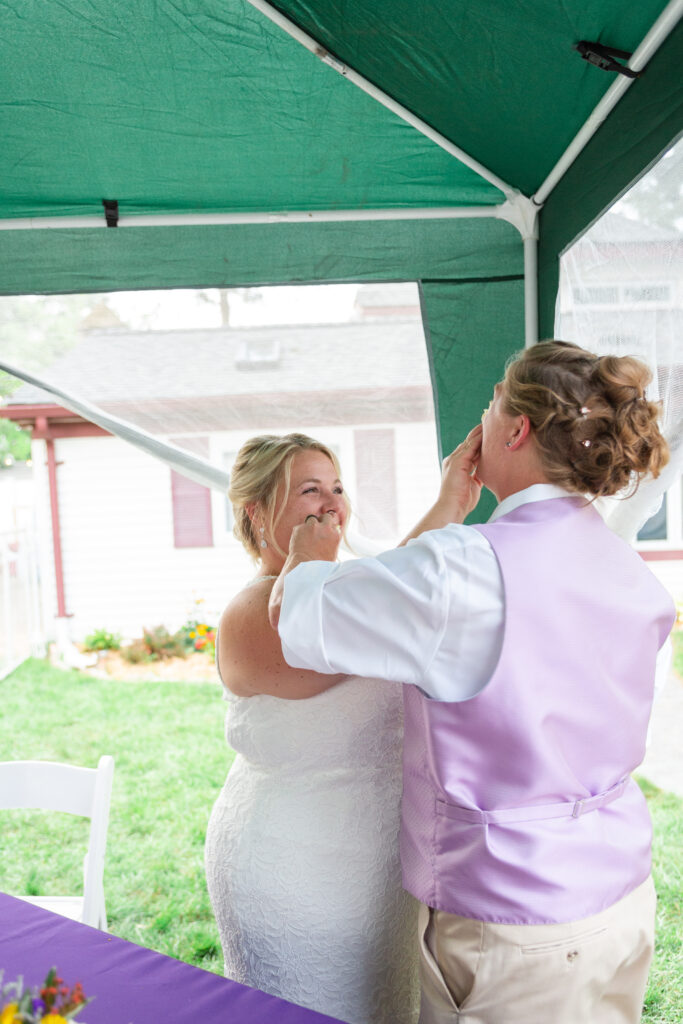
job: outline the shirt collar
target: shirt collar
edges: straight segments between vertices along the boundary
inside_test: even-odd
[[[488,522],[493,522],[502,516],[510,513],[524,504],[557,498],[576,497],[575,492],[570,492],[556,485],[550,484],[534,484],[505,498],[495,509]]]

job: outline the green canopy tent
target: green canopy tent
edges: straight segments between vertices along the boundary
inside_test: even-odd
[[[14,294],[319,282],[418,280],[444,451],[479,414],[509,352],[552,332],[559,254],[670,146],[682,129],[680,75],[683,1],[553,0],[419,3],[414,0],[284,0],[272,5],[259,0],[64,0],[35,0],[3,9],[1,16],[2,140],[0,158],[0,294]]]

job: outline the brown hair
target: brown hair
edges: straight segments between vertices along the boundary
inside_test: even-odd
[[[656,478],[669,459],[668,445],[658,426],[659,405],[645,398],[645,390],[652,377],[649,367],[632,356],[597,356],[571,343],[559,341],[544,341],[520,353],[508,364],[504,380],[504,405],[509,415],[527,415],[533,430],[543,468],[549,480],[569,490],[596,496],[612,495],[630,486],[635,490],[642,475],[649,472]]]
[[[269,536],[269,543],[273,545],[280,555],[286,555],[273,540],[275,527],[289,496],[291,467],[295,455],[301,450],[316,450],[327,456],[335,468],[337,475],[341,475],[338,461],[333,451],[322,443],[304,434],[292,433],[283,436],[271,435],[259,435],[245,442],[238,453],[232,470],[228,495],[233,507],[234,521],[233,534],[244,546],[250,555],[257,561],[261,559],[261,549],[246,505],[260,505],[264,518],[263,524]],[[279,514],[275,515],[279,484],[284,482],[284,491]],[[348,501],[344,494],[344,500],[348,507]]]

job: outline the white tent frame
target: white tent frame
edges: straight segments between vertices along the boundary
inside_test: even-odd
[[[352,68],[337,59],[321,44],[265,0],[246,0],[249,4],[322,61],[452,156],[503,192],[506,202],[487,206],[396,209],[311,211],[153,215],[121,217],[117,226],[148,227],[260,223],[438,219],[491,217],[508,221],[520,232],[524,245],[525,311],[525,345],[529,347],[538,341],[538,214],[549,195],[635,80],[622,75],[614,81],[534,195],[530,198],[505,181]],[[628,61],[628,68],[640,72],[683,17],[683,0],[670,0]],[[106,228],[104,217],[57,217],[0,219],[0,230],[88,228]]]

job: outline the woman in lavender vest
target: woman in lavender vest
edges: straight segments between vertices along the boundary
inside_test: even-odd
[[[273,590],[270,622],[278,621],[285,659],[295,667],[397,680],[406,684],[403,811],[401,850],[404,885],[421,903],[422,1024],[635,1024],[639,1021],[653,944],[655,896],[650,875],[651,826],[644,796],[629,774],[642,762],[658,657],[673,623],[672,601],[635,552],[606,527],[590,499],[635,487],[642,474],[658,474],[669,454],[657,424],[658,408],[645,397],[650,371],[635,358],[597,357],[567,342],[543,342],[511,361],[480,426],[446,459],[440,497],[402,547],[374,558],[334,565],[335,535],[326,515],[294,531],[285,568]],[[486,526],[460,526],[477,501],[483,482],[500,502]],[[314,641],[306,624],[320,623]]]

